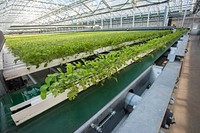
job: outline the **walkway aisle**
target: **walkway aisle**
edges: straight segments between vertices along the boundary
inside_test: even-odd
[[[180,79],[179,78],[178,89],[175,89],[174,97],[175,99],[175,104],[171,107],[174,112],[174,115],[176,119],[176,124],[175,124],[171,126],[169,131],[166,132],[175,133],[200,133],[200,36],[196,36],[192,35],[194,36],[190,36],[190,40],[188,46],[188,53],[186,53]]]

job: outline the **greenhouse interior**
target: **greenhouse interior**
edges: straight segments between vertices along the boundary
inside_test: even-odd
[[[199,82],[200,72],[200,0],[87,0],[0,0],[0,133],[114,133],[200,133],[200,96]]]

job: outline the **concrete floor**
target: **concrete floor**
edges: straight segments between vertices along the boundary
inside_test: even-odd
[[[178,84],[178,89],[175,89],[173,95],[175,99],[175,104],[169,107],[174,111],[174,116],[176,120],[176,124],[172,125],[169,130],[165,130],[165,133],[200,133],[200,36],[196,36],[194,35],[190,37],[190,40],[188,46],[188,53],[186,53],[181,74]]]

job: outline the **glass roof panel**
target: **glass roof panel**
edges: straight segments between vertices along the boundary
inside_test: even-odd
[[[52,24],[67,23],[71,23],[72,19],[74,19],[78,21],[83,20],[94,19],[101,19],[101,17],[105,19],[110,19],[110,12],[112,18],[116,18],[121,16],[121,14],[125,16],[132,15],[134,10],[134,14],[145,14],[149,12],[153,13],[164,12],[165,7],[169,4],[170,12],[178,11],[181,12],[186,9],[190,10],[194,4],[195,0],[176,0],[170,1],[167,5],[166,0],[148,0],[144,1],[140,0],[0,0],[0,30],[4,30],[4,31],[13,25],[35,25]],[[160,2],[160,4],[156,3]]]

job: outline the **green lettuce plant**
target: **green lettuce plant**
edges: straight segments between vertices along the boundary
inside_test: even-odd
[[[128,46],[123,48],[123,49],[106,54],[102,54],[93,60],[86,60],[82,59],[82,64],[81,62],[71,63],[67,63],[66,70],[66,72],[64,72],[60,69],[58,69],[59,73],[51,74],[49,74],[45,80],[45,84],[40,88],[41,94],[41,98],[45,100],[47,93],[51,93],[55,96],[67,90],[69,91],[68,96],[69,100],[71,100],[75,99],[78,94],[79,90],[81,89],[85,90],[88,86],[101,83],[103,85],[104,82],[106,78],[111,79],[109,78],[114,78],[117,82],[117,79],[112,76],[114,74],[119,71],[123,68],[130,64],[127,64],[127,61],[131,61],[131,63],[135,62],[136,61],[140,61],[141,58],[145,56],[150,55],[155,50],[164,48],[169,44],[173,42],[177,39],[180,38],[181,35],[187,31],[183,30],[177,30],[175,33],[166,35],[162,37],[153,39],[145,43],[140,45]]]
[[[35,35],[13,36],[6,36],[6,44],[10,50],[14,55],[14,56],[18,58],[14,61],[16,62],[19,60],[23,61],[27,66],[34,65],[38,68],[41,63],[45,63],[44,67],[45,66],[47,66],[49,62],[50,62],[55,59],[59,58],[64,59],[64,57],[71,56],[82,52],[86,52],[93,53],[93,51],[99,48],[105,47],[108,46],[117,46],[122,43],[127,42],[134,41],[136,44],[136,40],[138,42],[143,42],[153,38],[161,37],[170,33],[170,31],[165,30],[163,31],[137,31],[139,32],[131,31],[106,32],[93,32],[73,33],[57,34]]]

